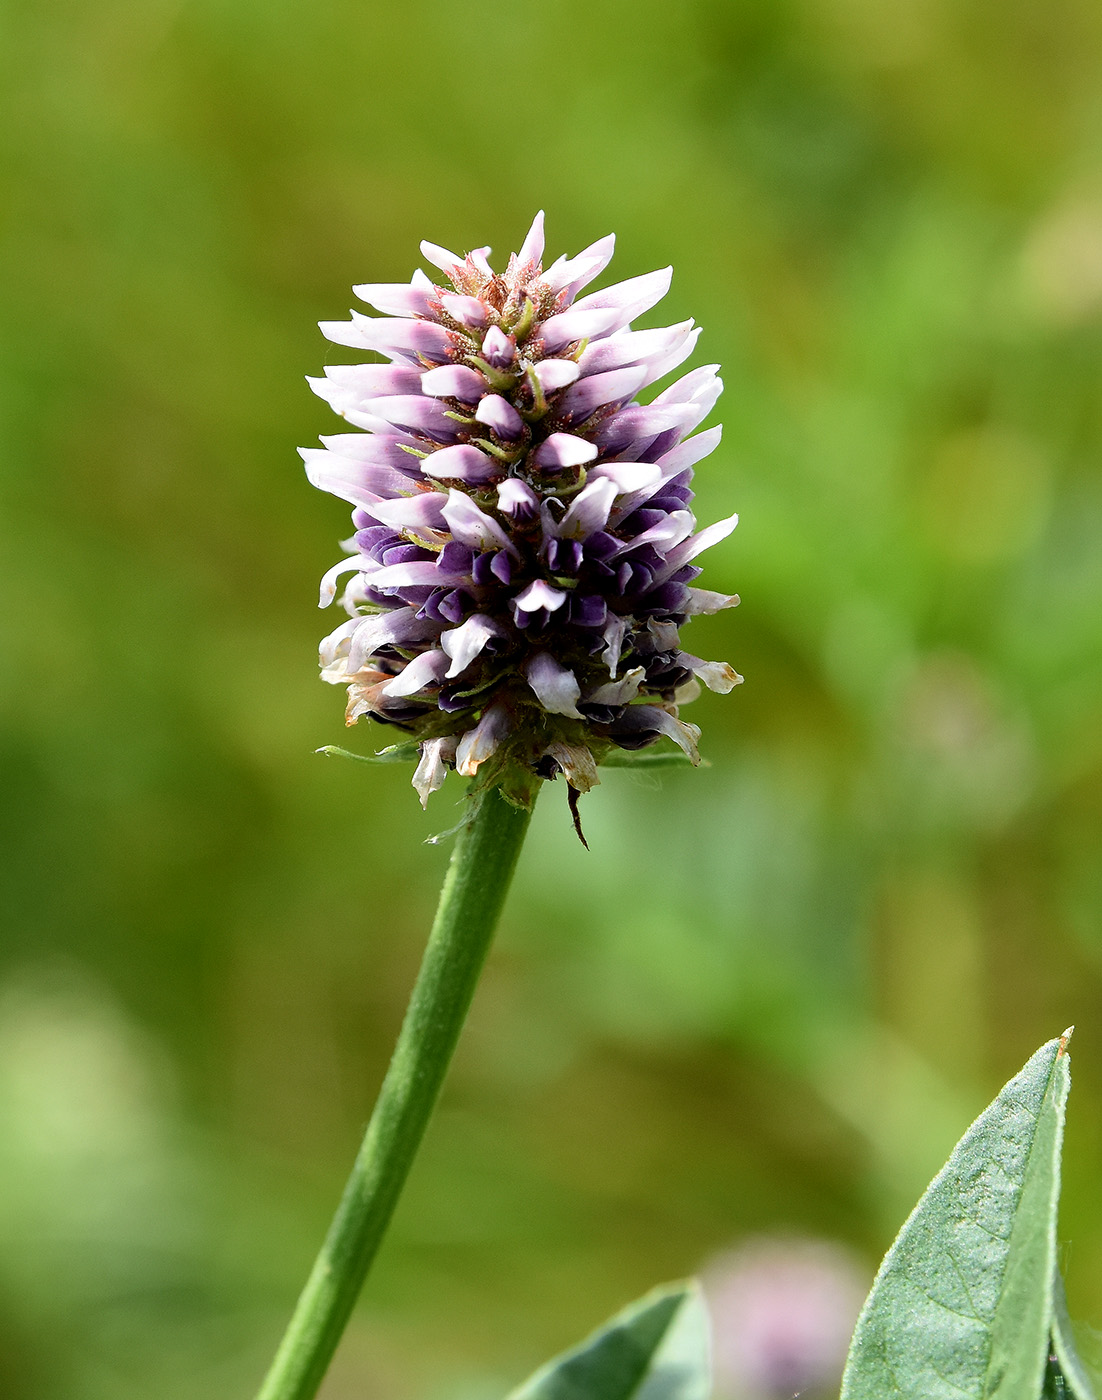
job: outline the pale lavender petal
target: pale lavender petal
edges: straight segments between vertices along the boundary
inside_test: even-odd
[[[533,519],[539,509],[540,498],[530,485],[518,478],[508,478],[497,486],[499,509],[519,520]]]
[[[475,729],[466,732],[459,741],[456,754],[457,771],[464,777],[474,777],[480,765],[495,752],[511,727],[510,713],[501,703],[489,706]]]
[[[598,449],[592,442],[572,434],[556,432],[551,434],[537,449],[532,457],[533,464],[544,470],[553,471],[568,467],[584,465],[596,458]]]
[[[424,741],[421,747],[421,757],[412,779],[412,783],[419,795],[423,808],[427,808],[427,799],[444,784],[450,762],[454,762],[458,743],[454,737],[446,736]]]
[[[421,471],[426,475],[438,480],[459,480],[474,483],[484,482],[502,471],[500,464],[474,446],[467,444],[461,444],[437,450],[421,461]]]
[[[424,393],[433,397],[454,397],[464,402],[475,403],[487,388],[486,380],[478,371],[468,366],[456,365],[444,365],[425,372],[420,376],[419,387]]]
[[[532,369],[544,393],[551,394],[577,380],[580,372],[578,363],[572,360],[548,358],[536,363]]]
[[[652,464],[658,471],[653,481],[644,486],[626,488],[629,493],[617,502],[611,517],[614,524],[628,515],[658,492],[662,484],[690,468],[713,451],[721,439],[722,429],[718,426],[686,439],[672,448]]]
[[[653,402],[657,405],[671,405],[678,404],[693,405],[696,414],[688,419],[684,432],[689,432],[704,419],[714,406],[723,388],[723,384],[717,373],[719,366],[709,365],[690,372],[657,396]]]
[[[578,291],[599,275],[610,262],[615,250],[615,234],[609,234],[591,245],[573,258],[561,257],[551,266],[541,279],[553,290],[564,294],[568,303]]]
[[[372,318],[353,311],[351,322],[323,322],[318,324],[326,337],[335,343],[376,351],[389,357],[401,356],[414,361],[420,355],[440,361],[450,358],[453,342],[447,329],[432,322],[400,319]]]
[[[609,454],[627,454],[631,451],[636,456],[661,433],[679,428],[693,419],[695,412],[694,405],[675,405],[664,406],[641,406],[633,405],[618,411],[603,422],[597,431],[598,442]]]
[[[433,560],[415,561],[381,566],[369,572],[368,581],[371,588],[385,593],[406,587],[428,587],[451,588],[470,582],[469,577],[466,573],[444,571],[437,564]]]
[[[463,268],[465,260],[446,249],[428,241],[422,241],[420,245],[421,253],[430,263],[450,276],[454,272]]]
[[[557,610],[566,600],[567,595],[565,591],[553,587],[542,580],[535,580],[514,599],[515,606],[522,611],[534,612],[542,608],[551,611]]]
[[[688,343],[692,345],[693,322],[690,320],[670,327],[636,331],[620,331],[590,344],[579,358],[578,364],[583,375],[595,374],[655,360]]]
[[[710,615],[731,607],[738,606],[740,600],[738,595],[727,595],[717,592],[694,587],[690,587],[688,591],[689,599],[683,610],[687,615]]]
[[[431,286],[427,289],[421,285],[400,284],[365,284],[353,287],[354,294],[362,300],[387,316],[412,317],[429,317],[432,313],[430,304],[434,299],[434,291]]]
[[[488,278],[493,276],[493,270],[488,261],[488,256],[492,249],[487,245],[480,248],[474,249],[468,254],[468,261],[484,276]]]
[[[333,667],[340,660],[347,658],[351,636],[362,623],[363,618],[358,615],[345,621],[321,641],[319,648],[319,664],[325,668]],[[325,676],[327,680],[337,683],[337,679]]]
[[[695,526],[695,518],[689,510],[672,511],[662,519],[633,538],[622,543],[615,552],[619,554],[642,545],[650,545],[670,558],[666,552],[686,540]]]
[[[574,498],[556,532],[561,538],[583,540],[605,527],[617,490],[613,481],[606,479],[597,479],[587,484]]]
[[[501,626],[488,616],[476,613],[459,626],[441,632],[440,643],[451,662],[446,674],[448,679],[458,677],[483,650],[491,638],[505,636]]]
[[[441,530],[445,528],[442,507],[446,498],[442,492],[430,490],[411,496],[375,502],[367,507],[368,513],[376,519],[399,530]]]
[[[519,557],[517,549],[501,526],[477,506],[471,498],[461,491],[451,488],[443,513],[454,538],[462,543],[481,550],[496,550],[503,549],[515,557]]]
[[[518,412],[504,397],[494,394],[487,394],[480,400],[475,416],[478,421],[488,426],[503,439],[514,440],[520,437],[524,430],[524,423]]]
[[[730,535],[738,523],[738,515],[735,514],[705,528],[696,535],[689,538],[678,544],[667,553],[665,566],[658,577],[658,581],[667,577],[706,549]]]
[[[580,687],[573,671],[563,666],[547,652],[540,652],[527,661],[524,668],[529,684],[547,713],[558,714],[577,719],[583,718],[576,705],[581,693]]]
[[[328,366],[325,371],[325,377],[362,400],[375,396],[409,394],[417,393],[421,387],[422,371],[416,367],[405,365],[356,364]],[[308,382],[315,383],[320,381],[312,381],[308,375]]]
[[[574,305],[575,310],[613,309],[618,313],[615,324],[617,328],[627,325],[634,319],[657,304],[667,294],[672,278],[672,266],[651,273],[636,277],[603,289],[578,300]]]
[[[482,357],[492,366],[499,369],[506,369],[513,363],[515,356],[515,342],[512,336],[508,335],[495,325],[490,327],[483,340],[482,349]]]
[[[408,662],[397,676],[382,687],[381,694],[393,697],[403,697],[413,695],[430,685],[436,685],[443,679],[448,660],[442,651],[432,649],[421,653]]]
[[[545,351],[552,354],[571,343],[606,333],[617,324],[620,312],[613,309],[582,310],[572,308],[564,312],[556,314],[543,323],[538,332]]]
[[[581,379],[564,393],[557,407],[557,412],[581,420],[587,419],[598,407],[628,401],[647,379],[646,367],[634,366],[592,375]]]
[[[425,444],[408,435],[390,432],[383,434],[373,434],[349,433],[321,436],[320,441],[336,455],[358,461],[387,466],[410,475],[416,475],[419,471],[419,458],[404,448],[415,447],[423,452]]]
[[[445,292],[440,299],[445,310],[454,320],[467,327],[474,329],[483,329],[490,322],[490,309],[480,298],[471,296]]]
[[[684,722],[657,706],[642,705],[629,707],[623,714],[617,724],[617,728],[630,728],[637,731],[654,730],[671,738],[687,755],[695,766],[700,763],[697,747],[700,731],[698,727]]]
[[[641,684],[645,679],[646,673],[644,667],[636,667],[627,672],[620,680],[609,682],[597,687],[585,695],[586,704],[616,706],[627,704],[636,698]]]
[[[404,607],[360,620],[360,624],[352,635],[348,658],[348,665],[351,673],[360,670],[369,656],[382,647],[409,642],[424,640],[431,636],[438,626],[427,619],[418,619],[414,607]]]
[[[371,413],[386,424],[429,435],[445,441],[456,436],[460,425],[446,415],[447,409],[434,398],[418,394],[381,397],[370,400],[367,406]]]
[[[673,346],[662,355],[647,359],[647,385],[654,383],[682,364],[694,350],[702,328],[696,326],[687,335],[683,341]]]
[[[346,573],[361,573],[369,561],[357,556],[340,561],[329,569],[322,577],[320,584],[319,608],[327,607],[332,601],[336,592],[336,583],[339,578]]]
[[[601,653],[601,658],[608,668],[611,677],[615,679],[620,659],[623,642],[628,629],[627,619],[613,615],[609,617],[602,634],[606,644]]]
[[[308,480],[315,486],[353,504],[365,506],[373,504],[381,497],[407,492],[411,489],[411,478],[387,466],[352,460],[321,449],[298,449],[305,463]]]
[[[524,268],[531,264],[538,264],[543,254],[545,244],[544,231],[544,214],[542,210],[537,213],[520,249],[516,256],[517,268]]]

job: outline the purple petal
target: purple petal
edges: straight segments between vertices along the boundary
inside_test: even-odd
[[[645,367],[634,366],[589,376],[580,380],[566,391],[559,403],[557,412],[581,420],[587,419],[598,407],[628,401],[647,379],[647,371]]]
[[[428,317],[432,315],[431,304],[435,297],[434,288],[408,284],[365,284],[353,287],[354,294],[362,300],[387,316],[412,317]]]
[[[577,708],[577,702],[581,695],[580,687],[573,671],[563,666],[547,652],[539,652],[526,662],[524,668],[529,684],[545,710],[550,713],[581,719],[581,715]]]
[[[418,392],[421,386],[422,371],[412,366],[396,365],[361,364],[351,365],[328,366],[325,371],[326,379],[336,384],[360,401],[376,396],[410,394]],[[321,381],[308,381],[313,384]]]
[[[514,440],[523,435],[524,423],[518,412],[503,396],[489,393],[480,400],[475,416],[478,421],[488,426],[503,439]]]
[[[662,555],[688,538],[696,523],[692,513],[688,511],[676,511],[664,516],[634,538],[621,543],[617,551],[617,555],[645,545],[652,545]]]
[[[628,454],[637,458],[659,433],[677,429],[692,419],[696,409],[692,405],[646,406],[633,405],[619,411],[604,421],[597,430],[597,439],[603,449],[610,455]]]
[[[392,432],[380,434],[347,433],[321,436],[320,440],[326,448],[338,456],[379,465],[386,465],[410,475],[416,475],[420,468],[420,459],[404,448],[415,447],[423,451],[424,444],[411,436]]]
[[[666,554],[665,566],[655,582],[661,582],[706,549],[730,535],[738,523],[738,515],[734,514],[707,527],[696,535],[689,538],[678,544]]]
[[[437,562],[429,560],[385,565],[368,573],[367,583],[371,589],[386,593],[406,587],[453,587],[468,582],[467,574],[446,572],[439,567]]]
[[[542,580],[535,580],[513,600],[515,607],[524,612],[532,613],[542,608],[553,611],[562,606],[567,596],[566,592],[555,588]]]
[[[494,459],[470,444],[462,444],[439,449],[421,461],[421,471],[426,475],[438,480],[459,480],[474,483],[484,482],[501,472],[501,466]]]
[[[454,320],[467,327],[480,330],[490,322],[490,309],[479,297],[449,293],[444,293],[440,299],[445,310]]]
[[[482,357],[494,368],[505,369],[512,365],[515,357],[515,340],[504,332],[497,326],[491,326],[484,337],[482,347]]]
[[[554,471],[573,466],[580,466],[594,460],[597,455],[597,448],[593,443],[572,434],[557,432],[551,434],[536,450],[532,458],[534,465],[546,471]]]
[[[450,441],[458,434],[459,424],[446,416],[447,410],[435,399],[419,394],[382,397],[370,400],[368,406],[371,413],[387,424],[432,436],[439,440]]]
[[[445,365],[420,374],[419,387],[424,394],[434,397],[454,397],[464,402],[476,403],[487,387],[484,377],[475,369],[460,365]]]
[[[372,506],[381,498],[410,491],[411,478],[389,467],[348,459],[320,449],[300,449],[300,455],[304,458],[308,480],[316,487],[358,506]]]
[[[538,333],[545,352],[552,354],[573,342],[606,333],[618,323],[620,313],[613,309],[584,309],[572,308],[567,311],[554,315],[540,326]]]
[[[449,491],[448,500],[443,508],[443,514],[455,539],[476,549],[489,550],[503,549],[516,556],[517,550],[501,526],[483,511],[464,493],[453,488]]]

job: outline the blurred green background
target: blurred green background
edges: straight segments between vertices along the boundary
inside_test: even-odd
[[[700,519],[741,511],[737,534],[708,555],[706,585],[743,594],[741,609],[692,624],[691,649],[736,664],[747,685],[694,706],[712,767],[651,783],[617,772],[583,805],[591,854],[575,842],[560,788],[548,789],[441,1111],[325,1393],[327,1400],[489,1400],[620,1304],[752,1234],[795,1232],[847,1242],[869,1269],[967,1121],[1040,1042],[1078,1022],[1062,1231],[1073,1314],[1102,1327],[1102,15],[1094,0],[748,0],[552,0],[540,6],[329,0],[10,0],[0,14],[0,269],[2,944],[0,951],[0,1393],[8,1400],[184,1400],[251,1395],[322,1232],[386,1061],[448,854],[421,841],[456,819],[451,783],[423,816],[404,772],[316,758],[320,743],[378,744],[381,731],[343,732],[341,694],[316,681],[316,582],[348,528],[344,506],[308,488],[293,449],[336,427],[302,377],[344,357],[314,325],[346,314],[352,282],[408,279],[422,236],[452,247],[516,247],[536,207],[547,208],[551,257],[617,230],[620,277],[674,263],[662,323],[695,315],[706,327],[696,362],[722,361],[724,445],[698,472]]]

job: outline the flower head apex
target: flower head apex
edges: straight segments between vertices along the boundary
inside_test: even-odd
[[[328,339],[386,361],[330,367],[310,384],[357,432],[322,438],[324,449],[302,449],[311,483],[353,504],[351,549],[322,579],[322,607],[338,594],[348,618],[321,643],[322,678],[349,687],[348,724],[366,714],[419,740],[420,761],[412,781],[424,804],[452,767],[527,806],[541,780],[564,775],[574,797],[597,783],[597,766],[613,749],[640,750],[666,735],[697,763],[698,728],[680,719],[678,707],[706,686],[725,693],[742,679],[726,663],[705,661],[681,649],[679,630],[691,616],[733,606],[738,598],[695,588],[696,556],[733,530],[737,516],[698,531],[690,508],[692,467],[718,445],[719,428],[693,434],[720,394],[716,365],[691,371],[644,404],[636,397],[689,358],[700,331],[691,321],[660,329],[631,329],[670,287],[670,268],[580,296],[612,259],[612,235],[545,268],[542,212],[503,272],[493,272],[487,247],[459,256],[426,241],[420,250],[441,281],[416,271],[410,283],[359,285],[355,294],[381,314],[320,324]]]

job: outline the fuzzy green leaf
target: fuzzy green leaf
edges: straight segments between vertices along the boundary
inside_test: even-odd
[[[705,1306],[698,1286],[691,1282],[658,1288],[618,1314],[577,1347],[552,1360],[509,1396],[507,1400],[709,1400],[711,1385],[709,1328]]]
[[[843,1381],[843,1400],[1038,1400],[1044,1381],[1053,1317],[1052,1285],[1056,1263],[1056,1224],[1064,1111],[1070,1081],[1066,1036],[1044,1045],[968,1130],[903,1227],[885,1259],[857,1324]]]

